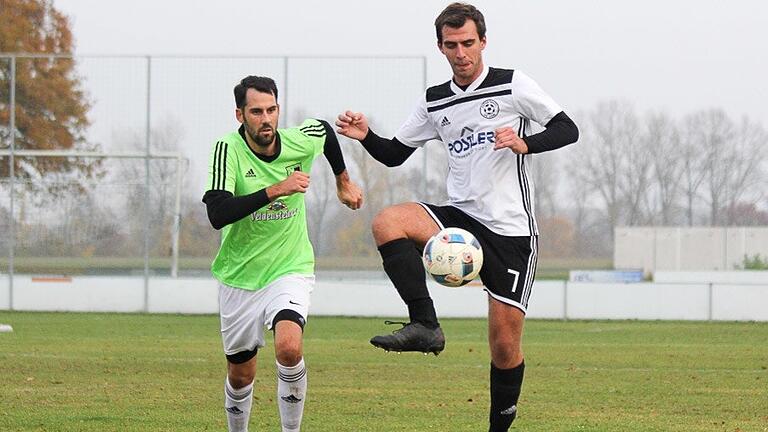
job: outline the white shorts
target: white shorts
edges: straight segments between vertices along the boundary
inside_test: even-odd
[[[314,287],[315,277],[310,275],[287,275],[278,278],[262,289],[254,291],[231,287],[219,282],[219,303],[222,339],[225,355],[232,355],[244,351],[250,351],[265,346],[264,328],[271,330],[275,316],[279,312],[286,309],[294,311],[300,315],[306,323],[310,302],[310,293]]]

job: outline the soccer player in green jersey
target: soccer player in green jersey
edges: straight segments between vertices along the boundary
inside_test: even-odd
[[[212,152],[209,170],[208,189],[203,198],[211,224],[222,231],[220,248],[212,266],[212,273],[219,282],[219,300],[222,338],[229,369],[225,383],[225,408],[230,432],[246,432],[250,415],[257,350],[265,345],[264,328],[273,330],[278,379],[277,400],[283,432],[299,431],[307,388],[307,377],[302,351],[302,336],[310,302],[309,294],[314,284],[314,252],[308,237],[304,194],[309,187],[312,162],[323,152],[336,177],[337,196],[342,203],[356,211],[362,204],[362,191],[349,178],[338,141],[330,125],[322,120],[308,119],[299,127],[278,129],[279,106],[277,102],[278,92],[275,82],[268,77],[248,76],[235,86],[236,118],[241,124],[239,129],[217,140]]]

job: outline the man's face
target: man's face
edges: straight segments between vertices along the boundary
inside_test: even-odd
[[[459,28],[453,28],[447,25],[442,27],[443,44],[438,44],[439,49],[446,57],[452,69],[455,82],[459,85],[467,85],[474,81],[482,72],[483,68],[482,55],[482,51],[485,47],[486,43],[486,38],[480,39],[477,30],[474,20],[467,19],[464,25]]]
[[[237,120],[243,124],[246,132],[255,143],[261,147],[267,147],[273,143],[278,123],[279,111],[279,107],[273,94],[260,92],[250,87],[246,93],[245,107],[236,109],[236,114]]]

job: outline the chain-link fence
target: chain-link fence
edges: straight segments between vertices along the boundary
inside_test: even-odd
[[[278,83],[282,127],[297,125],[307,118],[333,119],[347,108],[366,113],[375,132],[392,137],[426,87],[426,60],[421,57],[134,57],[0,54],[0,272],[36,274],[99,274],[206,275],[219,243],[218,233],[210,227],[201,198],[206,188],[209,153],[216,138],[237,128],[232,88],[244,75],[270,75]],[[764,226],[768,223],[764,190],[768,175],[764,156],[768,150],[768,135],[761,124],[746,120],[738,124],[720,110],[705,110],[678,120],[662,114],[641,116],[626,104],[610,103],[574,115],[582,133],[578,144],[533,158],[533,173],[536,186],[536,213],[542,233],[538,276],[564,278],[573,268],[611,268],[615,226],[691,225]],[[440,203],[445,196],[446,156],[440,145],[428,145],[400,167],[388,169],[372,159],[357,142],[340,137],[350,175],[365,191],[365,206],[355,213],[336,202],[332,173],[324,159],[314,164],[307,202],[310,236],[317,252],[319,270],[381,270],[370,232],[370,222],[381,208],[397,202],[416,200]]]
[[[282,127],[292,126],[312,117],[331,121],[346,108],[367,113],[375,131],[388,136],[406,118],[425,86],[425,59],[420,57],[360,58],[290,57],[249,58],[133,57],[80,57],[0,54],[0,226],[1,268],[9,273],[58,274],[206,274],[218,247],[218,233],[210,227],[201,198],[205,190],[209,153],[216,138],[237,128],[232,88],[245,75],[272,76],[278,84]],[[332,173],[325,161],[316,162],[308,202],[310,232],[317,251],[319,268],[371,269],[377,266],[369,232],[370,221],[377,210],[394,202],[443,194],[440,180],[444,164],[440,151],[421,152],[393,172],[369,159],[358,144],[342,138],[342,146],[351,176],[365,191],[366,206],[356,214],[337,203]]]

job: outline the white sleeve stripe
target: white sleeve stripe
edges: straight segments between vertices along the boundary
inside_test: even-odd
[[[311,125],[313,126],[308,126],[301,128],[300,127],[300,131],[306,134],[312,132],[325,132],[325,130],[324,126],[320,125]]]
[[[228,145],[226,142],[220,141],[216,145],[214,153],[213,164],[212,181],[211,190],[225,190],[226,172],[226,161]]]

